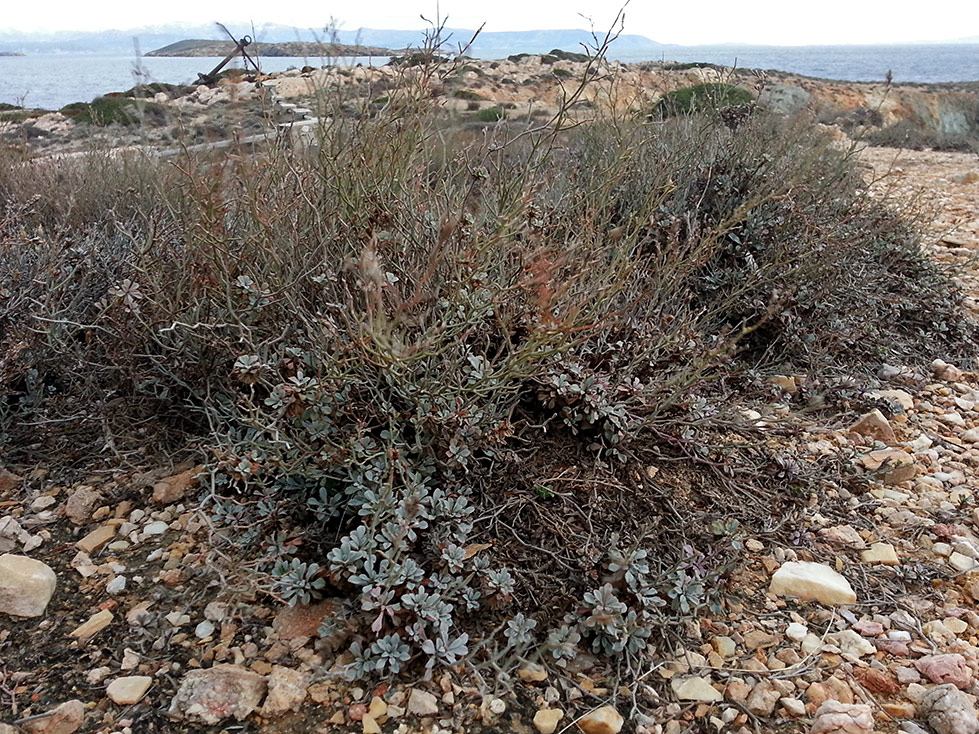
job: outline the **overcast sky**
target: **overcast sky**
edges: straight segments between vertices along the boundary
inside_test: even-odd
[[[910,6],[909,0],[704,0],[681,2],[674,0],[633,0],[626,8],[626,32],[643,35],[660,42],[686,44],[737,42],[786,45],[828,43],[877,43],[942,40],[979,35],[979,2],[975,0],[948,0]],[[424,26],[418,15],[435,16],[437,3],[406,0],[315,1],[299,0],[272,3],[266,0],[49,0],[44,2],[5,1],[0,16],[0,29],[37,30],[81,30],[122,29],[175,22],[239,21],[272,22],[307,28],[322,28],[334,17],[341,28],[352,30],[358,27],[412,29]],[[444,0],[439,5],[450,26],[474,28],[486,21],[487,31],[582,28],[589,24],[581,16],[591,17],[599,28],[611,23],[618,5],[603,0]]]

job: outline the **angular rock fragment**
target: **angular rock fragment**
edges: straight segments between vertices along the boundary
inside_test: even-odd
[[[78,700],[71,700],[57,706],[50,714],[42,718],[26,722],[21,725],[23,731],[29,734],[72,734],[80,729],[84,722],[85,714],[84,704]]]
[[[711,686],[708,680],[695,676],[682,678],[675,677],[671,681],[671,688],[679,701],[715,702],[723,699],[723,695]]]
[[[49,566],[38,560],[19,555],[3,554],[0,558],[0,612],[15,617],[37,617],[43,615],[56,587],[57,579],[55,573]]]
[[[849,433],[874,441],[879,441],[887,445],[893,445],[897,442],[894,432],[887,419],[879,410],[875,409],[860,417],[849,429]]]
[[[208,669],[190,671],[182,679],[178,690],[171,702],[169,714],[177,718],[184,718],[214,725],[228,718],[243,720],[256,710],[264,697],[267,686],[266,678],[239,665],[221,664]]]
[[[861,552],[861,560],[866,563],[873,563],[885,565],[900,565],[900,561],[893,545],[886,543],[873,543],[869,549]]]
[[[979,717],[977,717],[975,707],[968,696],[951,684],[944,684],[931,689],[923,696],[919,706],[919,714],[925,719],[936,734],[977,734],[979,730]]]
[[[882,482],[889,484],[898,484],[914,478],[917,474],[917,467],[912,456],[905,452],[897,449],[881,449],[864,455],[859,458],[860,464],[869,472],[879,477]]]
[[[915,661],[915,666],[919,672],[928,678],[931,682],[939,684],[951,684],[962,690],[968,689],[972,684],[973,674],[964,656],[957,654],[938,654],[925,656]]]
[[[872,734],[874,727],[874,719],[870,705],[863,704],[845,704],[830,699],[821,704],[816,712],[809,734]]]
[[[539,733],[540,734],[553,734],[556,730],[558,725],[564,714],[562,710],[558,708],[539,709],[534,716],[533,722]]]
[[[273,666],[268,678],[268,690],[266,699],[262,709],[262,715],[267,717],[281,714],[290,711],[298,711],[307,695],[307,688],[311,679],[310,675],[293,669],[277,665]]]
[[[115,703],[121,705],[132,705],[141,700],[149,688],[152,682],[152,678],[148,676],[127,676],[115,679],[106,687],[106,695]]]
[[[613,706],[603,706],[582,716],[576,723],[579,729],[586,734],[618,734],[624,723],[624,719]]]
[[[856,595],[849,583],[843,576],[824,564],[798,561],[800,562],[786,562],[772,575],[769,592],[781,596],[793,596],[806,600],[816,600],[828,605],[841,604],[851,604],[856,602]]]

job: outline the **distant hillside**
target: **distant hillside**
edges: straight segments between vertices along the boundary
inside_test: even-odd
[[[0,46],[6,50],[33,54],[80,53],[132,56],[136,50],[158,49],[190,39],[205,39],[219,35],[214,24],[191,23],[93,32],[28,32],[0,29]],[[360,29],[331,33],[322,29],[299,28],[269,23],[258,25],[254,28],[244,23],[229,23],[228,28],[238,37],[248,34],[261,43],[308,42],[327,42],[385,49],[402,49],[421,46],[425,33],[419,30]],[[543,53],[555,48],[571,51],[581,51],[580,44],[592,42],[591,33],[578,29],[574,30],[501,31],[482,33],[470,51],[471,55],[484,58],[500,58],[515,53]],[[661,45],[645,37],[637,35],[622,35],[613,46],[614,53],[634,53],[650,49],[652,59]],[[466,29],[446,29],[446,50],[454,50],[471,38],[475,31]]]
[[[320,58],[370,56],[390,56],[397,53],[390,49],[374,46],[339,44],[329,44],[310,42],[290,41],[279,43],[253,43],[247,47],[248,53],[261,57],[316,57]],[[149,57],[219,57],[228,55],[235,50],[235,44],[230,41],[202,40],[182,40],[144,54]]]

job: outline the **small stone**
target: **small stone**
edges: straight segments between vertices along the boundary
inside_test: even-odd
[[[617,734],[622,729],[624,722],[623,718],[613,706],[604,706],[582,716],[576,723],[579,729],[586,734]]]
[[[882,481],[888,484],[897,484],[913,479],[917,472],[917,468],[912,457],[905,452],[897,449],[882,449],[860,456],[859,463],[869,472],[880,477]]]
[[[164,617],[172,626],[177,627],[190,623],[190,616],[187,614],[178,610],[175,610]]]
[[[29,734],[72,734],[78,730],[84,722],[85,714],[85,706],[80,700],[71,700],[57,706],[48,716],[21,724],[23,731]]]
[[[962,573],[967,573],[979,568],[979,564],[976,560],[957,551],[953,551],[948,558],[949,565],[956,570]]]
[[[873,637],[880,635],[884,632],[884,628],[881,623],[865,619],[863,620],[859,620],[852,625],[853,630],[864,636]]]
[[[855,668],[853,674],[857,681],[865,688],[874,693],[879,693],[887,696],[891,696],[899,692],[901,688],[897,681],[885,672],[871,668]]]
[[[532,663],[520,668],[516,671],[518,676],[525,682],[541,682],[547,679],[547,671],[539,664]]]
[[[82,525],[90,521],[94,509],[103,499],[101,493],[89,486],[81,486],[74,490],[68,498],[65,505],[65,513],[71,522],[76,525]]]
[[[867,655],[873,655],[876,651],[876,647],[868,640],[852,630],[844,630],[828,636],[827,640],[838,647],[843,654],[859,657]]]
[[[754,629],[744,634],[744,645],[750,650],[756,650],[770,647],[778,643],[778,638],[770,633],[763,630]]]
[[[434,716],[439,712],[438,700],[435,695],[421,689],[415,688],[410,691],[407,703],[407,711],[418,716]]]
[[[874,720],[871,707],[865,704],[845,704],[832,700],[827,700],[821,704],[817,711],[809,734],[872,734],[874,727]]]
[[[679,701],[717,702],[723,699],[723,695],[712,686],[705,678],[694,676],[679,678],[675,677],[670,681],[673,692]]]
[[[102,610],[92,615],[86,622],[84,622],[69,634],[71,636],[84,641],[90,639],[106,627],[112,622],[114,616],[110,610]]]
[[[833,544],[856,549],[862,549],[866,548],[866,542],[852,526],[845,525],[822,528],[818,531],[819,538]]]
[[[268,693],[262,709],[262,715],[266,717],[283,714],[288,711],[299,711],[307,695],[307,689],[311,679],[311,675],[289,668],[277,665],[273,666],[268,678]]]
[[[212,636],[216,628],[214,623],[209,620],[206,620],[199,623],[195,628],[195,636],[199,639],[205,639]]]
[[[193,670],[184,675],[177,692],[171,702],[169,712],[171,716],[199,721],[212,726],[224,720],[232,717],[239,721],[244,720],[257,708],[266,692],[267,683],[264,677],[239,665],[221,664],[208,669]]]
[[[940,685],[928,691],[920,701],[919,712],[922,718],[926,719],[930,727],[938,734],[976,734],[979,730],[979,722],[974,705],[968,696],[952,685]]]
[[[115,537],[116,529],[115,525],[103,525],[88,534],[76,543],[76,547],[86,554],[90,554],[97,550],[109,542]]]
[[[14,489],[23,481],[22,477],[15,474],[6,469],[0,468],[0,492],[8,492]]]
[[[894,432],[887,419],[877,408],[860,417],[849,429],[850,433],[889,445],[894,445],[896,441]]]
[[[886,543],[873,543],[869,549],[861,552],[861,560],[866,563],[872,563],[895,566],[901,564],[893,545]]]
[[[164,534],[168,530],[169,526],[165,521],[154,521],[146,524],[143,528],[142,533],[147,536],[155,536]]]
[[[115,595],[125,591],[127,580],[125,576],[119,575],[106,584],[106,592],[111,595]]]
[[[915,661],[915,668],[933,683],[942,684],[951,684],[962,690],[969,689],[973,678],[973,674],[965,658],[958,654],[940,654],[926,656]]]
[[[715,636],[712,641],[712,645],[717,654],[726,659],[733,657],[736,653],[736,643],[732,638],[725,636]]]
[[[826,565],[812,562],[785,562],[772,576],[769,592],[781,596],[794,596],[806,600],[813,599],[826,604],[851,604],[856,602],[856,595],[849,583],[844,577]]]
[[[769,680],[764,680],[755,685],[751,693],[747,698],[745,706],[748,711],[757,716],[764,717],[771,716],[774,711],[776,704],[783,695]]]
[[[24,556],[3,553],[0,557],[0,612],[15,617],[38,617],[43,615],[57,585],[57,578],[55,572],[43,562]]]
[[[559,723],[565,714],[561,709],[555,708],[539,709],[534,716],[533,722],[539,733],[540,734],[553,734],[556,730]]]
[[[197,484],[197,477],[203,470],[204,466],[198,466],[184,472],[161,480],[154,485],[152,497],[152,502],[163,504],[172,504],[183,499],[188,489]]]
[[[946,628],[956,635],[960,635],[968,630],[968,624],[965,620],[952,617],[942,620],[946,627]]]
[[[506,711],[506,704],[501,698],[494,698],[489,701],[487,708],[492,714],[498,716],[502,714]]]
[[[805,703],[795,698],[783,697],[779,701],[788,716],[792,718],[800,718],[806,715]]]
[[[51,507],[52,506],[57,503],[57,499],[49,495],[41,495],[33,500],[29,508],[34,512],[40,512]]]
[[[787,638],[795,642],[801,642],[806,638],[809,633],[808,628],[804,625],[796,622],[792,622],[787,627],[785,633]]]
[[[152,682],[152,678],[148,676],[129,676],[115,679],[107,686],[106,695],[115,703],[121,705],[132,705],[142,699]]]

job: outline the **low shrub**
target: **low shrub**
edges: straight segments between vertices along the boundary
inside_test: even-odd
[[[458,99],[473,101],[480,101],[484,99],[484,97],[478,93],[471,90],[461,89],[453,91],[452,96]]]
[[[721,110],[730,107],[753,104],[753,98],[750,92],[742,88],[723,83],[707,83],[681,88],[664,94],[653,107],[652,115],[660,118],[678,115],[686,115]]]
[[[949,134],[937,130],[929,123],[921,120],[906,118],[887,126],[870,130],[863,135],[862,140],[870,145],[921,150],[927,149],[969,152],[979,152],[979,119],[976,124],[976,130],[971,133]]]
[[[579,63],[589,62],[589,56],[583,53],[569,52],[558,49],[554,49],[550,51],[549,55],[557,60],[574,62]]]
[[[497,122],[507,117],[507,111],[500,107],[490,107],[479,110],[476,117],[480,122],[491,123]]]
[[[723,69],[724,67],[708,62],[672,62],[663,64],[662,69],[668,71],[682,71],[694,69],[705,69],[703,68],[719,70]]]
[[[134,125],[144,121],[156,124],[162,123],[166,117],[166,109],[157,103],[144,101],[137,102],[120,94],[116,96],[98,96],[90,103],[73,103],[61,108],[61,113],[79,122],[100,126],[115,124],[126,126]]]
[[[713,116],[679,116],[656,126],[624,118],[563,127],[561,121],[514,132],[506,124],[474,135],[441,129],[425,66],[404,78],[396,99],[369,117],[324,114],[316,148],[179,159],[176,165],[133,155],[97,155],[27,166],[11,160],[0,163],[0,425],[6,462],[191,443],[207,454],[210,476],[201,506],[261,568],[265,591],[286,603],[348,595],[360,606],[351,620],[326,619],[320,632],[327,638],[352,625],[350,678],[470,662],[496,668],[502,658],[539,656],[560,667],[582,648],[632,661],[655,631],[716,602],[726,564],[739,549],[739,525],[798,501],[781,470],[760,468],[749,495],[729,476],[713,495],[685,476],[646,483],[651,456],[680,448],[710,466],[721,460],[709,428],[727,417],[730,386],[773,367],[875,369],[881,360],[912,361],[937,352],[974,352],[974,329],[959,318],[957,289],[921,252],[912,231],[886,207],[868,197],[851,158],[803,122],[755,115],[734,132]]]

